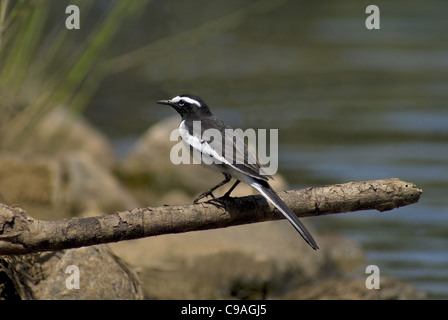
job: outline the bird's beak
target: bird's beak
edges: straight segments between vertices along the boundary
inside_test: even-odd
[[[170,105],[174,104],[169,100],[160,100],[156,102],[159,104],[168,105],[172,106]]]

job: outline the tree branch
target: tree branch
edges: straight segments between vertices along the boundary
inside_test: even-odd
[[[76,218],[53,221],[42,221],[31,218],[24,210],[0,204],[0,255],[9,254],[25,254],[34,252],[58,250],[166,234],[227,227],[250,223],[283,219],[282,215],[276,211],[262,196],[248,196],[224,200],[220,203],[210,202],[181,206],[167,206],[152,208],[138,208],[109,215],[86,218]],[[278,194],[292,210],[300,217],[312,216],[372,209],[384,211],[415,203],[419,200],[422,191],[413,184],[392,178],[390,179],[356,182],[282,192]]]

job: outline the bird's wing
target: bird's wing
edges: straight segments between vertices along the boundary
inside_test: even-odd
[[[231,127],[224,122],[216,118],[212,121],[203,120],[201,124],[203,145],[207,142],[208,146],[204,150],[208,155],[233,168],[243,173],[259,179],[266,180],[273,177],[268,175],[263,171],[263,167],[259,162],[255,154],[250,149],[245,141],[239,136],[235,134]],[[219,131],[220,139],[216,138]]]

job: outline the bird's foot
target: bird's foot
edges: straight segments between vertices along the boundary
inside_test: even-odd
[[[224,197],[216,198],[211,191],[208,191],[201,194],[195,199],[193,203],[197,205],[198,201],[206,197],[210,196],[212,198],[209,200],[203,202],[214,204],[214,205],[223,209],[226,210],[225,201],[228,197],[224,199]]]
[[[202,199],[209,196],[213,199],[217,199],[216,198],[213,194],[211,190],[204,192],[199,195],[199,196],[194,199],[193,203],[196,204]]]
[[[225,200],[221,197],[219,198],[214,198],[207,201],[207,202],[212,204],[224,210],[226,210],[226,205]]]

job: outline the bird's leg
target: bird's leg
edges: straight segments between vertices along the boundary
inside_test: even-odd
[[[231,188],[224,194],[222,198],[229,198],[231,193],[236,187],[240,182],[240,180],[237,180]]]
[[[227,201],[230,197],[230,195],[231,193],[240,182],[238,179],[233,185],[223,196],[219,198],[214,198],[209,201],[209,202],[213,203],[217,206],[223,208],[225,211],[226,209],[226,199]]]
[[[210,196],[214,199],[215,199],[214,195],[212,193],[213,191],[227,183],[231,180],[231,175],[227,174],[228,173],[223,173],[223,174],[225,177],[225,179],[221,182],[215,186],[199,195],[200,196],[196,197],[193,203],[195,204],[201,199],[205,197]]]

